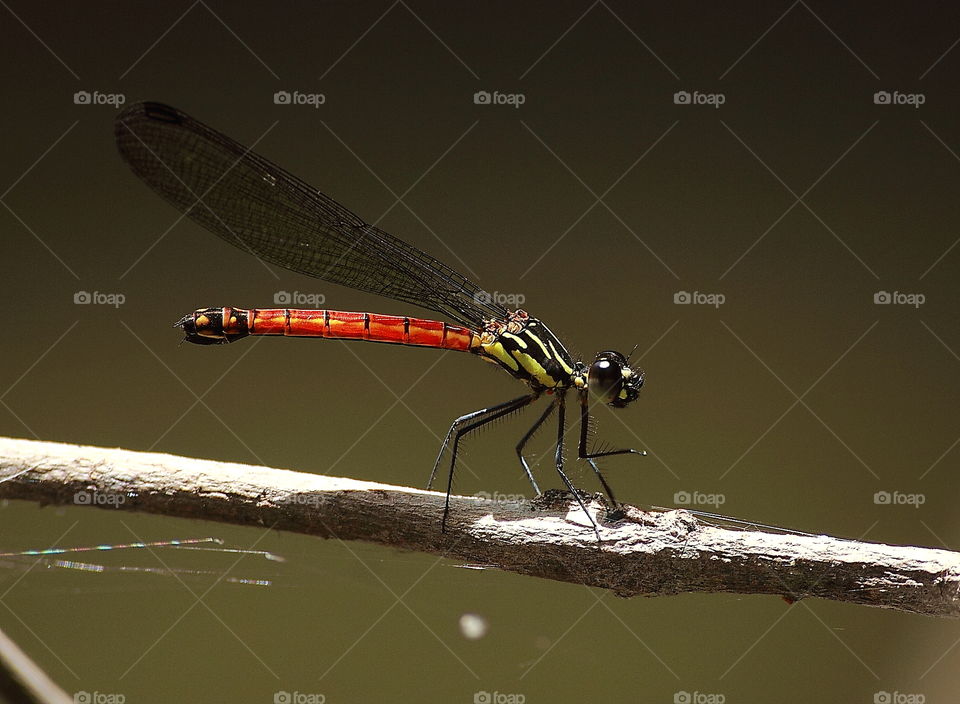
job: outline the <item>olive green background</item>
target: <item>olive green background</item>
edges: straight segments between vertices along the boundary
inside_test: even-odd
[[[200,306],[271,307],[277,290],[324,295],[327,307],[424,316],[423,311],[265,266],[184,220],[129,173],[112,145],[113,106],[74,104],[77,90],[168,102],[247,144],[379,225],[472,275],[491,291],[517,295],[579,354],[638,346],[648,383],[633,408],[599,412],[599,440],[649,449],[648,458],[613,458],[603,464],[620,497],[634,503],[674,506],[677,492],[723,495],[723,513],[795,528],[869,540],[955,548],[960,541],[956,507],[960,329],[957,324],[960,48],[960,7],[845,4],[481,3],[43,3],[15,1],[0,9],[4,108],[0,115],[4,328],[0,385],[0,434],[171,453],[422,486],[452,417],[521,393],[515,381],[465,355],[385,346],[270,339],[219,348],[180,346],[174,320]],[[960,652],[956,622],[816,600],[789,606],[775,596],[701,595],[625,600],[584,587],[458,567],[457,563],[383,548],[120,512],[11,502],[0,511],[3,550],[210,536],[283,555],[284,563],[228,554],[161,551],[162,564],[198,572],[183,577],[18,567],[0,570],[0,623],[66,690],[125,695],[127,701],[274,701],[275,691],[323,694],[328,702],[395,701],[472,702],[479,691],[527,701],[872,702],[884,692],[939,702],[955,698]],[[528,493],[512,451],[532,412],[494,427],[470,443],[459,492]],[[84,558],[107,566],[162,566],[142,550]],[[543,486],[556,487],[546,432],[533,445]],[[468,642],[457,627],[463,613],[479,613],[491,627],[483,639]],[[274,104],[276,91],[324,94],[320,108]],[[77,291],[123,294],[122,307],[73,304]],[[874,104],[876,91],[923,94],[922,106]],[[922,306],[874,304],[878,291],[924,294]],[[677,91],[723,94],[723,106],[675,104]],[[480,90],[525,96],[523,106],[474,104]],[[680,291],[724,295],[722,306],[674,304]],[[921,506],[875,503],[875,492],[923,497]],[[229,576],[273,581],[263,588],[217,580]],[[590,476],[570,463],[576,481],[594,491]]]

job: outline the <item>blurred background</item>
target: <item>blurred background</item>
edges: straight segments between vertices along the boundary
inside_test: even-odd
[[[180,217],[128,171],[113,146],[112,121],[119,107],[144,98],[171,103],[261,153],[380,226],[456,267],[545,320],[576,354],[636,347],[648,383],[632,408],[599,412],[598,440],[651,453],[602,463],[619,497],[631,503],[698,508],[812,532],[876,541],[957,549],[960,363],[958,273],[960,7],[865,3],[556,3],[314,2],[34,3],[12,0],[2,8],[0,192],[6,330],[0,374],[0,434],[18,437],[173,453],[422,487],[452,418],[521,393],[511,377],[461,354],[375,345],[272,339],[214,348],[180,346],[174,320],[200,306],[272,307],[280,291],[339,309],[425,316],[424,311],[267,267]],[[0,569],[0,625],[68,691],[123,695],[127,701],[273,701],[284,692],[342,701],[532,702],[590,700],[675,702],[945,701],[955,696],[960,655],[956,622],[816,600],[789,606],[775,596],[700,595],[624,600],[600,591],[497,572],[459,569],[455,562],[373,546],[115,511],[9,502],[0,511],[0,551],[206,537],[283,556],[283,563],[232,554],[129,551],[97,555],[102,573],[16,564]],[[534,411],[472,439],[456,491],[530,494],[512,451]],[[530,446],[542,487],[558,487],[546,432]],[[484,638],[467,639],[458,625],[463,614],[476,614],[489,626]],[[589,472],[570,464],[575,482],[597,491]],[[183,581],[144,570],[166,566],[184,570]]]

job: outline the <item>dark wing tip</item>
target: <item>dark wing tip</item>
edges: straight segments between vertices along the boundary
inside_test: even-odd
[[[128,154],[138,152],[143,148],[137,135],[145,124],[151,123],[182,124],[187,116],[175,108],[159,102],[142,101],[132,104],[117,114],[114,120],[114,135],[117,146],[124,158],[128,160]]]

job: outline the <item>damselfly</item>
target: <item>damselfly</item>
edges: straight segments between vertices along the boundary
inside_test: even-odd
[[[618,502],[595,460],[615,455],[646,453],[634,449],[588,450],[591,399],[621,409],[636,400],[645,378],[619,351],[602,351],[588,364],[574,358],[543,322],[522,310],[508,310],[483,288],[433,257],[367,223],[340,204],[249,149],[178,110],[159,103],[132,104],[116,118],[115,135],[121,155],[135,173],[166,200],[219,237],[268,263],[330,282],[381,295],[440,313],[454,323],[403,316],[333,310],[202,308],[186,315],[178,323],[191,343],[224,344],[251,335],[277,335],[371,341],[469,352],[498,366],[530,387],[522,396],[458,417],[447,431],[427,486],[431,487],[447,449],[450,453],[442,527],[446,526],[459,445],[465,434],[522,409],[547,394],[552,401],[515,447],[520,464],[535,493],[541,492],[523,450],[536,431],[555,413],[557,417],[555,469],[598,533],[596,523],[565,471],[563,456],[567,392],[575,392],[579,405],[578,459],[588,462],[616,511]]]

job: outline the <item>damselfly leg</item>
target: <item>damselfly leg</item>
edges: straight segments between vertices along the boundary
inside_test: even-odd
[[[616,499],[610,487],[595,461],[598,458],[626,454],[634,454],[645,456],[646,452],[630,448],[595,452],[587,452],[587,446],[590,418],[588,396],[584,393],[580,399],[581,410],[580,417],[580,436],[578,450],[578,459],[586,460],[594,471],[612,504],[615,512],[619,512],[619,503]]]
[[[451,453],[445,503],[441,526],[444,532],[449,511],[449,505],[460,442],[466,435],[494,421],[524,408],[539,398],[541,393],[535,393],[463,415],[454,421],[445,437],[426,488],[431,489],[444,454],[449,447]],[[593,527],[599,541],[599,529],[578,491],[564,471],[563,445],[565,434],[565,391],[557,391],[551,402],[529,430],[522,436],[515,449],[524,472],[536,495],[541,492],[523,451],[529,441],[554,412],[558,412],[558,429],[555,456],[556,469],[568,491],[572,493]],[[626,449],[592,452],[587,452],[587,443],[590,417],[587,396],[581,395],[580,434],[578,459],[587,460],[610,500],[616,514],[619,504],[612,490],[595,461],[596,458],[625,454],[646,455],[645,451]]]
[[[427,485],[427,490],[431,488],[444,453],[449,445],[451,449],[451,460],[449,469],[445,503],[441,524],[441,531],[445,531],[446,522],[449,512],[449,505],[455,468],[460,441],[464,435],[474,431],[491,422],[524,408],[539,397],[539,392],[534,392],[494,406],[476,411],[457,418],[450,427],[442,445]],[[529,479],[533,481],[532,476],[528,473]],[[453,440],[451,445],[451,436]]]
[[[599,545],[601,541],[598,527],[593,517],[589,512],[579,493],[565,473],[563,467],[563,448],[565,433],[565,393],[561,392],[556,395],[555,400],[558,416],[558,428],[555,460],[556,464],[556,470],[567,488],[573,495],[582,510],[592,525]]]
[[[550,416],[553,412],[555,408],[554,404],[550,403],[542,414],[530,429],[524,435],[518,443],[515,449],[522,466],[533,488],[536,495],[540,495],[541,491],[533,476],[527,460],[523,454],[523,450],[528,442]]]

